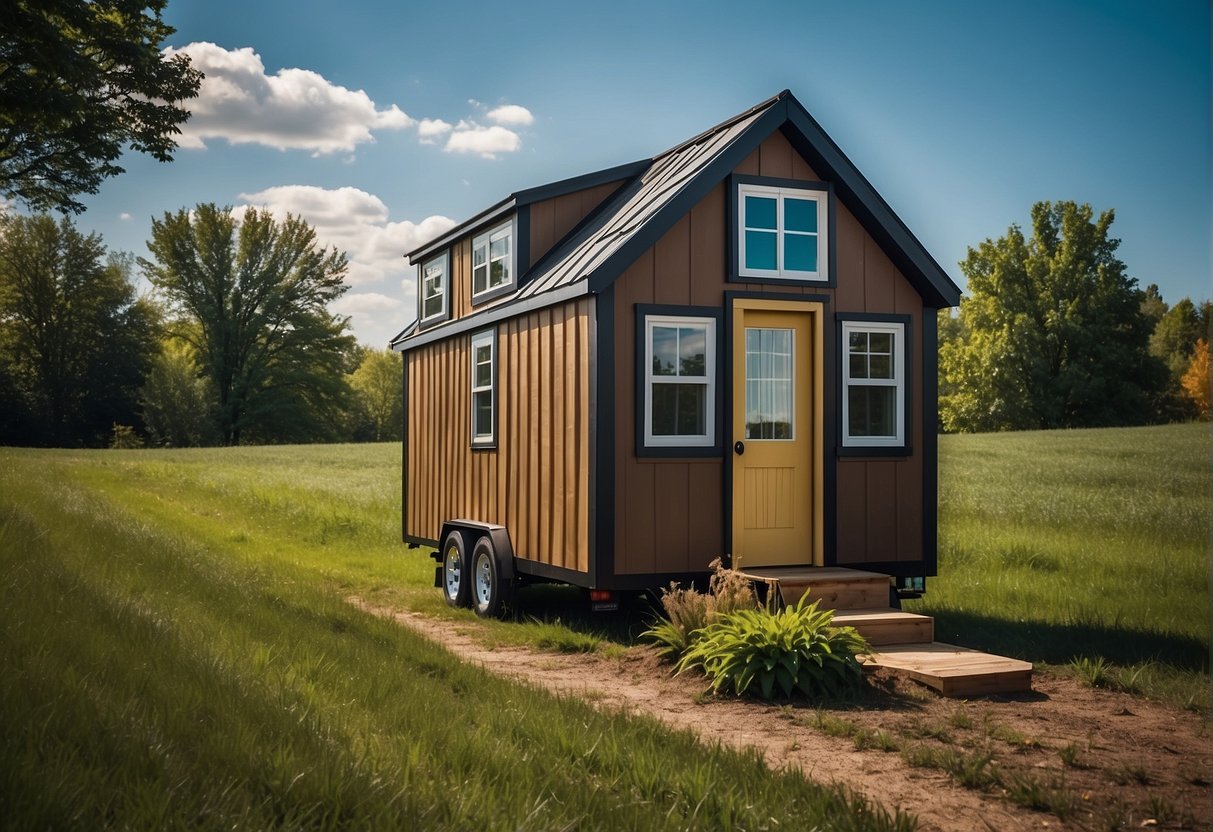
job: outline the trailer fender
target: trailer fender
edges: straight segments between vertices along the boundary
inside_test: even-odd
[[[444,541],[451,530],[463,531],[470,551],[474,548],[476,540],[483,535],[491,538],[496,556],[500,576],[504,581],[513,582],[516,577],[512,547],[506,527],[496,524],[464,519],[456,519],[443,522],[439,539]],[[435,555],[435,560],[440,560],[441,553]]]

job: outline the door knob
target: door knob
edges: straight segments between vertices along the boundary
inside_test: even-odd
[[[735,453],[740,456],[744,454],[745,448],[744,442],[740,441],[735,442],[734,449]]]

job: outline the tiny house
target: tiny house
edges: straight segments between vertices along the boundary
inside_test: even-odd
[[[390,342],[405,358],[402,533],[407,543],[436,547],[436,581],[450,602],[495,615],[519,580],[555,580],[588,588],[593,599],[609,602],[614,593],[703,579],[718,555],[743,569],[788,565],[857,568],[891,576],[902,587],[917,588],[936,568],[936,310],[957,304],[960,290],[791,92],[785,91],[657,156],[513,194],[406,256],[418,269],[417,320]]]

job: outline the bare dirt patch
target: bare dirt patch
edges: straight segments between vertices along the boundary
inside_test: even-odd
[[[916,814],[923,830],[1117,829],[1122,828],[1213,829],[1213,728],[1198,715],[1124,694],[1087,688],[1071,680],[1038,675],[1031,695],[965,701],[939,698],[933,692],[881,670],[873,679],[872,692],[859,703],[816,708],[805,705],[783,706],[705,695],[702,676],[673,677],[651,648],[634,646],[617,655],[559,654],[518,647],[485,646],[484,631],[474,622],[437,621],[416,613],[366,605],[354,599],[365,610],[394,619],[490,671],[561,694],[578,696],[600,707],[653,717],[674,728],[692,730],[708,741],[759,749],[772,768],[797,767],[816,782],[842,782],[887,806]]]

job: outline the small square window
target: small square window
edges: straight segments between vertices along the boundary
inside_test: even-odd
[[[776,185],[741,183],[736,185],[738,218],[737,257],[737,277],[828,282],[828,236],[824,233],[828,227],[829,193],[826,189],[800,188],[782,184]]]

